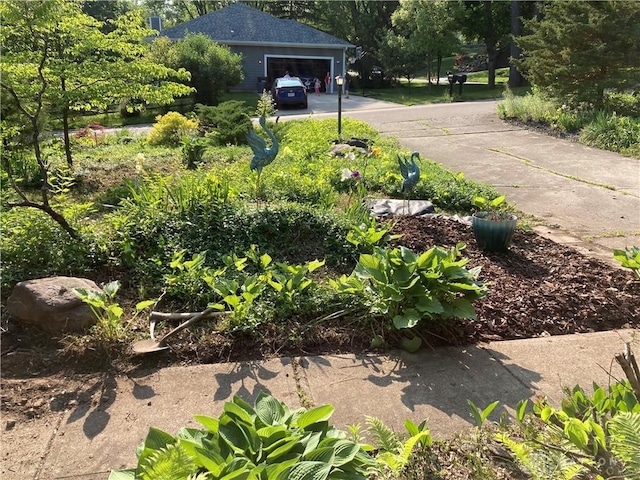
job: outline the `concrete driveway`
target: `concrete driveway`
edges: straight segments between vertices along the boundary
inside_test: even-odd
[[[640,244],[640,160],[589,147],[567,140],[555,138],[504,122],[496,116],[496,101],[463,102],[448,104],[436,104],[406,107],[361,97],[352,96],[343,100],[343,116],[364,120],[385,135],[397,137],[404,148],[419,151],[422,156],[441,164],[455,172],[463,172],[467,178],[492,185],[507,196],[508,201],[522,211],[535,217],[532,222],[538,232],[610,260],[612,249]],[[336,116],[338,99],[336,95],[320,95],[321,98],[310,98],[309,112],[290,111],[284,119],[312,116],[318,118]]]

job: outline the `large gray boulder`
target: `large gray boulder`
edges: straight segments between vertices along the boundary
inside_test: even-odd
[[[19,321],[35,325],[47,332],[56,335],[72,332],[79,332],[95,324],[96,320],[89,306],[77,297],[73,291],[74,288],[83,288],[89,290],[102,291],[93,281],[81,278],[59,276],[21,282],[16,285],[7,301],[6,312]]]

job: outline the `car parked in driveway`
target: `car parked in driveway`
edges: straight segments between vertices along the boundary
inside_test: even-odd
[[[297,77],[283,77],[275,79],[272,89],[272,96],[278,109],[285,105],[298,105],[305,109],[308,108],[307,91],[302,81]]]

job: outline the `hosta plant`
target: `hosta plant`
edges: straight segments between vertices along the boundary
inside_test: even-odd
[[[619,262],[623,267],[631,269],[636,279],[640,281],[640,247],[636,246],[632,246],[625,249],[614,249],[613,254],[613,258]]]
[[[347,439],[346,433],[331,426],[328,421],[334,410],[330,404],[308,410],[304,408],[295,410],[262,391],[258,396],[253,407],[238,397],[225,404],[222,414],[217,418],[201,415],[193,417],[205,428],[182,428],[175,436],[152,427],[145,441],[138,449],[138,461],[136,469],[113,471],[108,480],[172,480],[201,478],[209,480],[314,480],[341,479],[366,480],[376,463],[360,444]]]
[[[371,312],[389,319],[396,329],[410,329],[422,321],[433,321],[444,320],[455,317],[476,319],[476,314],[471,302],[486,295],[486,288],[477,280],[481,267],[465,269],[469,259],[460,258],[465,245],[459,244],[451,249],[434,247],[420,255],[403,246],[396,248],[386,248],[374,247],[373,254],[364,254],[360,256],[357,266],[349,277],[343,275],[339,280],[330,282],[339,292],[350,294],[361,294],[370,304]]]

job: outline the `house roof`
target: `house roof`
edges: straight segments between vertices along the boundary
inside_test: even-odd
[[[188,33],[204,33],[216,42],[227,45],[252,45],[289,46],[329,48],[349,48],[353,45],[307,25],[288,19],[281,19],[251,7],[241,2],[237,2],[228,6],[165,30],[159,34],[174,40],[181,39]]]

